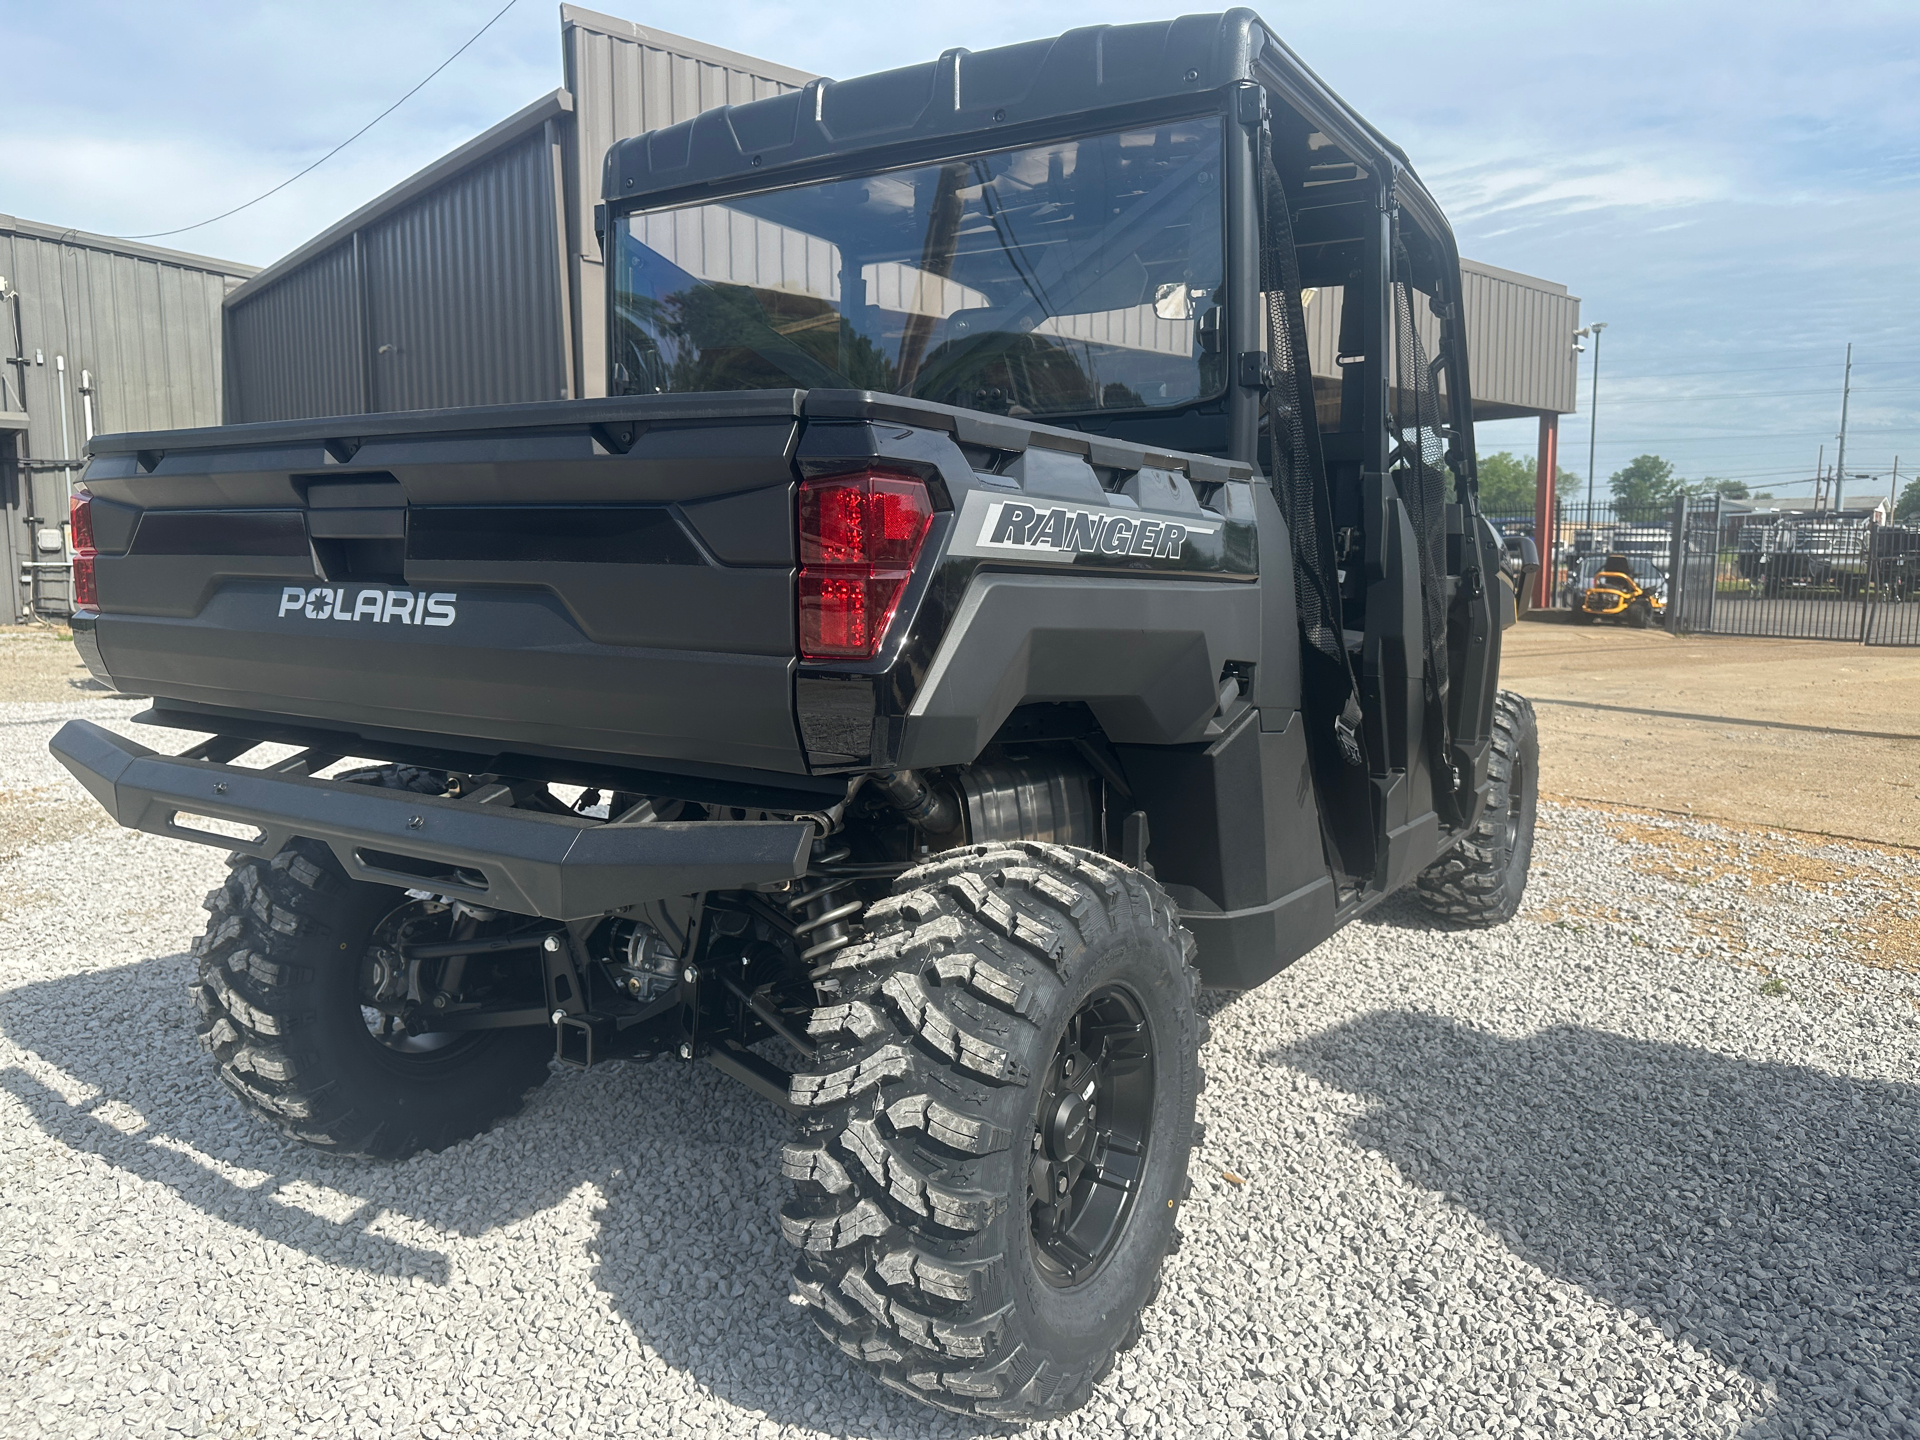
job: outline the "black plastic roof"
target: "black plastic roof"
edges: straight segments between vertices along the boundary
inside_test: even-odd
[[[978,52],[952,49],[935,61],[841,81],[816,80],[800,90],[742,105],[710,110],[689,121],[619,142],[607,152],[602,195],[615,204],[686,189],[762,178],[770,171],[913,141],[993,134],[1067,116],[1202,93],[1254,76],[1254,63],[1274,40],[1253,10],[1239,9],[1160,22],[1085,27],[1051,38]]]

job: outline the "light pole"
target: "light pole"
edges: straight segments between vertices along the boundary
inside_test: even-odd
[[[1591,336],[1593,343],[1593,358],[1590,407],[1589,464],[1587,480],[1588,497],[1587,504],[1587,523],[1590,543],[1592,536],[1594,493],[1597,483],[1595,460],[1597,444],[1597,398],[1601,334],[1607,326],[1607,322],[1595,322],[1574,333],[1579,337]]]
[[[1842,507],[1842,498],[1846,473],[1844,469],[1850,396],[1851,352],[1852,347],[1849,341],[1846,350],[1845,374],[1843,382],[1843,397],[1833,495],[1831,509],[1837,513]]]

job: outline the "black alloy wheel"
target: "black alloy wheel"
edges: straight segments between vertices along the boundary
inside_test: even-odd
[[[1029,1186],[1029,1214],[1036,1266],[1050,1284],[1067,1288],[1088,1279],[1111,1254],[1132,1210],[1151,1144],[1155,1077],[1150,1023],[1138,1000],[1123,986],[1109,985],[1087,999],[1069,1021],[1042,1090],[1033,1136]]]

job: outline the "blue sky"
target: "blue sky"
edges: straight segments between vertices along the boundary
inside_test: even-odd
[[[1605,321],[1597,470],[1603,477],[1643,450],[1667,456],[1687,476],[1736,476],[1784,495],[1803,494],[1822,441],[1832,461],[1844,345],[1856,344],[1848,470],[1920,472],[1920,4],[1907,3],[1468,3],[1451,6],[1380,0],[1366,6],[1266,6],[1264,16],[1322,76],[1406,149],[1453,219],[1465,255],[1563,282],[1583,298],[1583,319]],[[10,136],[0,153],[0,212],[118,235],[169,229],[229,209],[311,162],[419,81],[504,3],[62,3],[0,0]],[[312,175],[231,220],[157,243],[263,264],[561,81],[557,5],[521,0],[485,37],[401,109]],[[1098,22],[1163,17],[1170,8],[1137,2],[902,6],[897,3],[640,5],[605,2],[612,13],[810,71],[843,76]],[[1562,464],[1586,470],[1588,354],[1582,362],[1581,413],[1562,420]],[[1533,449],[1532,422],[1481,426],[1480,449]]]

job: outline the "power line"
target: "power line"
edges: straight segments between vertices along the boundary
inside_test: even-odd
[[[1636,376],[1626,378],[1682,378],[1789,371],[1824,370],[1831,368],[1831,361],[1800,364],[1659,372],[1641,372]],[[1856,369],[1868,365],[1879,366],[1920,366],[1920,360],[1909,358],[1880,360],[1855,360]]]
[[[518,0],[510,0],[503,7],[451,55],[416,85],[352,135],[303,169],[255,198],[207,220],[161,232],[112,237],[127,240],[140,240],[178,235],[210,225],[247,209],[284,189],[342,151],[415,95],[481,37],[516,4]]]
[[[1820,389],[1764,392],[1706,392],[1690,394],[1670,394],[1616,397],[1609,404],[1653,404],[1764,398],[1830,396],[1830,389]],[[1911,395],[1920,394],[1920,390],[1886,387],[1854,387],[1854,393],[1890,393]]]
[[[1825,429],[1796,432],[1755,432],[1735,429],[1682,435],[1642,434],[1609,441],[1609,445],[1615,448],[1629,448],[1654,443],[1719,442],[1745,440],[1758,444],[1798,443],[1832,438],[1831,432]]]

